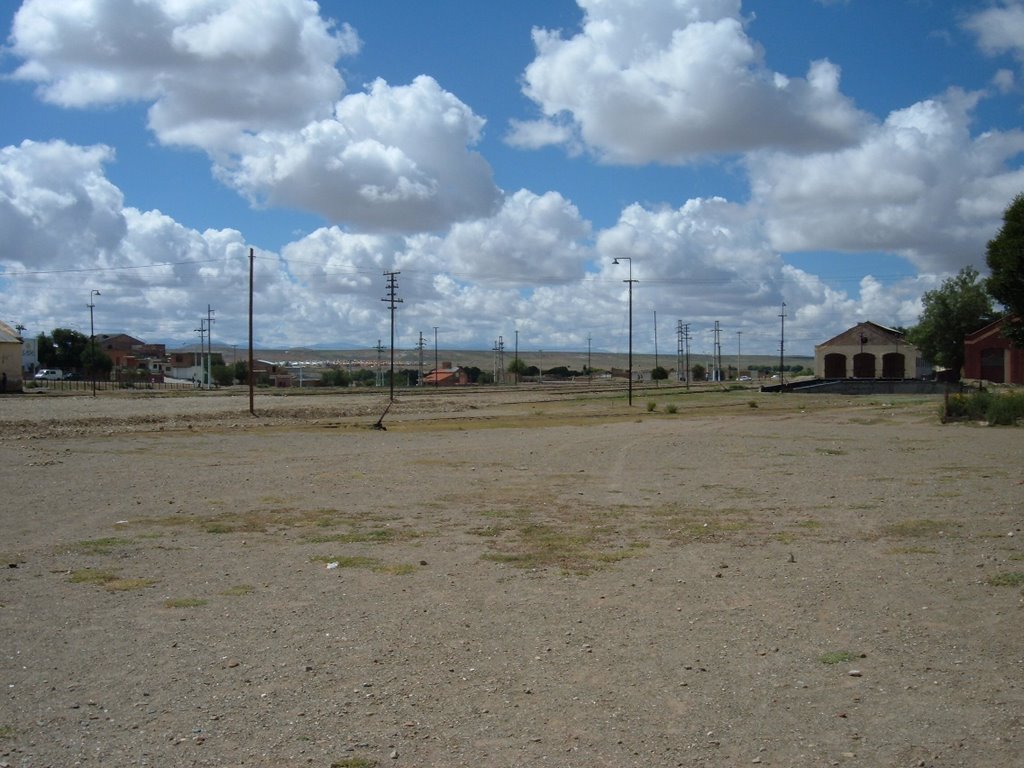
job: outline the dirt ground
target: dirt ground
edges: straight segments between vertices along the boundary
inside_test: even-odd
[[[1024,430],[937,422],[938,402],[926,397],[839,398],[796,394],[641,392],[630,409],[622,396],[523,389],[514,392],[401,394],[379,430],[370,429],[386,405],[386,395],[258,396],[252,417],[246,393],[156,397],[23,395],[0,400],[0,768],[88,766],[741,766],[1024,766]]]

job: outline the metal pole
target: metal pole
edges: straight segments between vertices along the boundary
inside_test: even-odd
[[[631,275],[631,257],[618,257],[613,260],[613,264],[617,264],[622,260],[628,261],[629,273],[628,279],[624,282],[628,283],[628,384],[628,405],[632,407],[633,371],[633,346],[632,339],[633,311],[632,290],[634,281]]]
[[[516,363],[515,380],[517,386],[520,382],[520,375],[522,366],[518,356],[519,336],[519,330],[515,329],[515,359]]]
[[[737,345],[738,343],[737,352],[737,380],[740,376],[741,362],[740,363],[741,356],[741,341],[742,331],[737,331]]]
[[[784,374],[783,370],[784,364],[784,329],[786,313],[785,314],[786,304],[783,301],[780,316],[781,321],[780,344],[780,358],[779,371],[780,393],[784,391]]]
[[[655,309],[653,313],[654,319],[654,336],[655,358],[655,368],[661,367],[659,366],[658,349],[658,336],[657,317],[657,313]]]
[[[253,293],[254,279],[253,275],[254,269],[254,249],[250,247],[249,259],[250,263],[249,274],[249,302],[248,325],[249,338],[248,357],[249,410],[252,415],[255,415],[254,404],[254,362],[253,339]]]
[[[434,336],[435,367],[434,371],[435,381],[435,388],[438,387],[439,382],[438,381],[439,377],[438,372],[438,326],[433,326]]]
[[[94,331],[94,297],[102,294],[98,290],[93,289],[90,293],[90,300],[88,305],[90,312],[90,368],[92,383],[92,396],[96,397],[96,374],[95,370],[96,364],[95,336]]]

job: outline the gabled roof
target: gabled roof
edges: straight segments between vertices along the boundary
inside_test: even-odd
[[[989,338],[993,336],[1001,336],[1003,327],[1012,316],[1004,316],[973,332],[966,334],[965,339],[965,344],[971,344],[976,343],[980,340]]]
[[[141,340],[123,333],[117,334],[98,334],[96,337],[97,343],[110,345],[115,344],[127,349],[134,346],[141,346],[146,343]]]
[[[22,338],[14,329],[2,322],[0,322],[0,342],[11,343],[22,343]]]
[[[443,383],[457,378],[461,368],[453,368],[449,369],[438,369],[425,374],[423,378],[423,383]]]
[[[855,345],[860,344],[862,339],[875,344],[882,343],[888,344],[907,343],[903,334],[897,330],[869,321],[864,321],[841,333],[816,347],[829,346]]]

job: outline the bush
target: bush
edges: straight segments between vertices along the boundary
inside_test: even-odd
[[[989,425],[1013,426],[1017,424],[1019,420],[1024,419],[1024,393],[1015,393],[992,397],[986,412],[986,418]]]
[[[676,414],[678,409],[676,404],[670,404],[666,406],[666,412],[670,414]]]
[[[647,412],[653,412],[655,411],[657,406],[655,402],[651,401],[646,404],[646,408]]]
[[[984,421],[991,425],[1013,426],[1024,417],[1024,393],[993,394],[987,391],[980,391],[967,394],[959,394],[951,395],[944,407],[944,417],[948,420],[963,420]]]
[[[944,406],[946,419],[953,420],[980,420],[984,418],[992,395],[986,391],[967,394],[955,394],[948,397]]]

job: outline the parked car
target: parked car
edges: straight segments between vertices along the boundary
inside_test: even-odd
[[[45,368],[39,370],[34,376],[35,380],[40,381],[44,380],[51,381],[60,381],[63,377],[63,372],[59,369],[51,369]]]
[[[83,380],[82,374],[77,372],[72,371],[64,374],[64,380],[69,381],[79,381]]]

